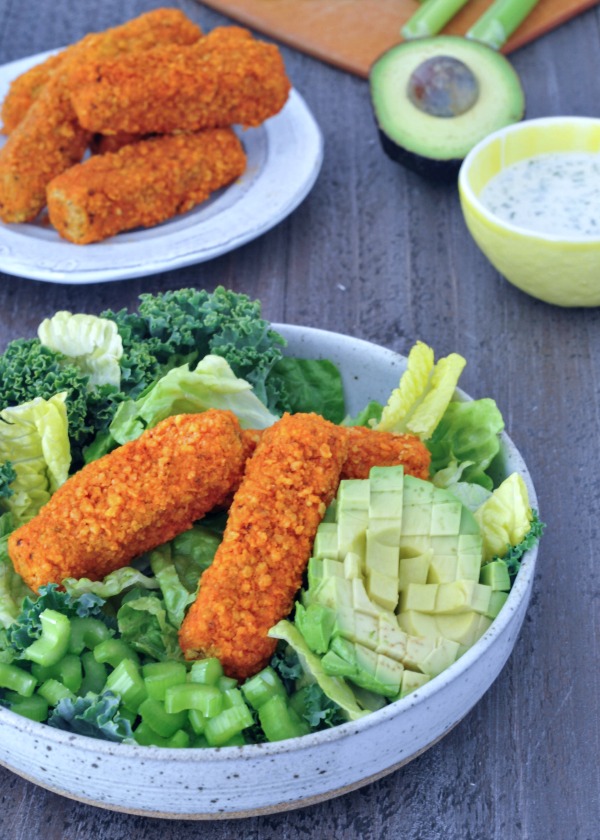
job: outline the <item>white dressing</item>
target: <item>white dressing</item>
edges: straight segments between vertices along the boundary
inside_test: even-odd
[[[550,153],[526,159],[507,167],[489,181],[480,194],[480,200],[491,212],[506,222],[533,231],[560,236],[569,236],[600,238],[600,154],[572,152]]]

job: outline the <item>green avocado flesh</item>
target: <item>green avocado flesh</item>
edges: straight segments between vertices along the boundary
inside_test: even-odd
[[[394,160],[424,175],[442,178],[455,177],[463,159],[473,146],[492,132],[522,119],[525,111],[524,94],[518,76],[506,58],[488,46],[478,42],[454,36],[441,36],[404,42],[388,50],[372,66],[370,74],[371,100],[384,151]]]

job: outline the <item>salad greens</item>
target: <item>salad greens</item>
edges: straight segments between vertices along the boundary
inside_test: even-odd
[[[221,746],[290,738],[357,718],[389,702],[375,691],[377,680],[361,680],[359,659],[352,659],[357,681],[325,671],[327,643],[336,635],[331,610],[298,602],[295,621],[281,621],[270,632],[280,643],[270,665],[242,685],[225,676],[217,659],[185,663],[178,642],[178,629],[221,540],[227,512],[215,512],[183,534],[98,581],[71,578],[32,593],[13,569],[6,546],[9,533],[34,515],[71,473],[173,414],[224,408],[234,411],[243,428],[264,429],[285,412],[316,412],[335,423],[419,435],[431,452],[433,485],[446,489],[473,513],[483,533],[485,562],[490,564],[486,578],[497,588],[496,611],[506,598],[506,581],[517,573],[522,555],[538,541],[543,528],[520,476],[512,476],[497,487],[493,477],[504,422],[494,400],[454,401],[455,388],[466,360],[454,353],[436,362],[431,348],[418,342],[409,354],[407,370],[385,404],[371,401],[354,419],[347,416],[341,374],[329,360],[302,360],[284,356],[285,340],[261,317],[260,304],[219,286],[213,293],[190,289],[141,296],[137,312],[107,310],[99,316],[59,312],[39,325],[38,338],[14,340],[0,357],[0,704],[31,718],[68,731],[114,741],[176,747]],[[336,643],[338,656],[356,655],[340,638]],[[411,690],[418,687],[426,676],[412,673]]]

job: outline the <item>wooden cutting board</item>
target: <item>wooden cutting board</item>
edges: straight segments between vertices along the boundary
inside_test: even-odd
[[[203,4],[255,30],[337,67],[366,78],[371,64],[385,50],[401,41],[400,28],[418,7],[416,0],[200,0]],[[509,52],[525,44],[587,9],[600,4],[600,0],[542,0],[505,46],[503,52]],[[471,0],[444,31],[448,34],[464,34],[470,26],[491,4],[492,0]]]

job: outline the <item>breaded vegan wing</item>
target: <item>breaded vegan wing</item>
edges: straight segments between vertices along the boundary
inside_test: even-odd
[[[224,128],[195,133],[156,137],[123,146],[119,151],[95,156],[71,168],[51,181],[47,190],[47,202],[50,221],[61,236],[76,244],[97,242],[123,231],[138,227],[149,227],[189,210],[207,199],[214,191],[231,183],[243,173],[246,167],[246,156],[240,141],[231,129]]]
[[[9,535],[8,550],[15,569],[33,590],[50,582],[59,583],[66,577],[101,579],[110,572],[126,565],[134,558],[181,533],[223,500],[234,484],[238,484],[243,467],[243,454],[239,424],[235,415],[227,411],[210,410],[202,413],[178,415],[166,419],[134,440],[86,466],[67,480],[54,494],[38,515]]]
[[[342,467],[341,479],[365,479],[369,477],[370,469],[375,466],[384,466],[403,465],[405,473],[425,480],[429,478],[430,453],[426,446],[417,436],[409,434],[396,434],[372,430],[366,427],[340,427],[340,433],[347,438],[348,452]],[[258,443],[263,432],[256,430],[242,430],[242,438],[246,457],[250,457]]]
[[[347,447],[338,427],[314,414],[286,415],[264,432],[253,456],[247,463],[245,473],[230,510],[224,536],[212,564],[202,575],[198,595],[181,625],[179,641],[187,659],[205,656],[218,656],[227,675],[242,679],[255,673],[269,661],[277,643],[266,634],[277,621],[289,614],[311,551],[317,527],[336,492]]]
[[[91,136],[89,132],[79,124],[65,84],[66,77],[77,67],[91,61],[114,57],[124,53],[139,53],[158,44],[171,43],[186,45],[198,40],[201,34],[200,29],[176,9],[158,9],[105,32],[91,34],[63,52],[62,60],[53,67],[46,82],[10,135],[0,154],[0,218],[5,222],[25,222],[34,219],[45,205],[47,185],[52,179],[82,159]]]
[[[237,124],[248,127],[257,126],[280,111],[287,99],[291,87],[280,52],[277,46],[253,39],[248,31],[237,27],[222,27],[212,31],[195,44],[180,48],[169,46],[158,47],[138,56],[127,56],[111,61],[96,61],[76,69],[70,76],[71,99],[80,124],[92,132],[111,134],[125,131],[140,134],[191,131]]]
[[[128,52],[148,49],[162,43],[191,44],[202,35],[200,28],[178,9],[162,8],[141,15],[123,25],[98,33],[90,33],[79,41],[33,67],[13,80],[2,104],[1,113],[3,124],[3,133],[8,134],[15,129],[60,64],[65,58],[82,60],[108,59]]]

